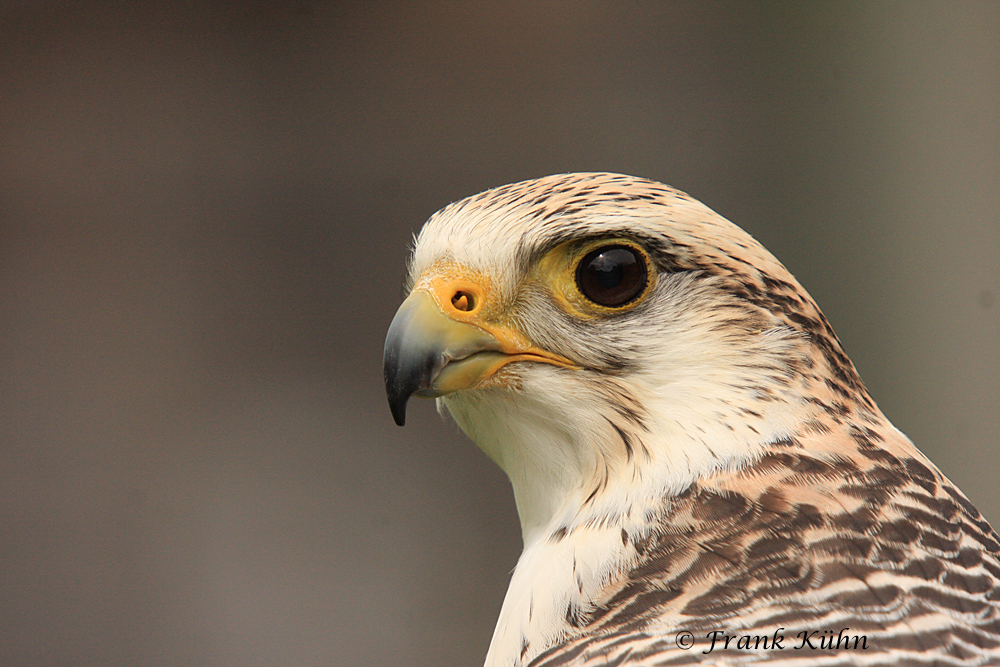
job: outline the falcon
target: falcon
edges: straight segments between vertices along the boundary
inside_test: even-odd
[[[880,412],[817,304],[782,264],[749,235],[695,199],[660,183],[624,175],[584,173],[557,175],[499,187],[449,205],[430,218],[415,241],[405,299],[390,325],[385,345],[384,372],[391,414],[402,426],[409,397],[430,397],[510,477],[524,544],[485,661],[487,667],[626,665],[975,665],[1000,664],[1000,538],[966,497]]]

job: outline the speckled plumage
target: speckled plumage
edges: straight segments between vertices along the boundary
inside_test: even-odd
[[[819,308],[786,269],[750,236],[685,194],[651,181],[614,174],[566,174],[505,186],[450,205],[430,219],[416,242],[409,284],[440,265],[484,278],[505,318],[535,344],[573,361],[578,369],[523,362],[504,366],[493,382],[444,396],[439,404],[511,476],[526,541],[487,658],[487,667],[716,664],[845,665],[1000,664],[1000,546],[997,535],[966,498],[879,411]],[[561,307],[538,262],[561,243],[595,237],[626,238],[644,247],[656,269],[655,284],[643,302],[621,315],[582,317]],[[867,649],[794,649],[799,631],[843,630],[866,637]],[[789,638],[783,648],[709,648],[708,632],[770,637],[780,627]],[[694,647],[679,649],[675,639],[682,630],[693,634]]]

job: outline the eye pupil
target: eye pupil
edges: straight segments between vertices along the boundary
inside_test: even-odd
[[[579,264],[576,275],[578,288],[584,296],[595,303],[608,307],[621,307],[634,301],[644,291],[647,280],[647,271],[645,263],[637,250],[628,246],[612,245],[596,249],[587,254]]]

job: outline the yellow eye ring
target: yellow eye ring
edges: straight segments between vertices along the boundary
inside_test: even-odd
[[[566,312],[584,319],[593,319],[627,312],[642,302],[655,283],[656,273],[647,252],[631,239],[619,237],[606,237],[597,239],[568,241],[555,247],[544,256],[533,272],[534,280],[549,287],[554,298]]]

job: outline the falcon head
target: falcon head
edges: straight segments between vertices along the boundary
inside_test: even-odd
[[[402,426],[409,397],[431,397],[507,473],[513,485],[526,546],[551,527],[622,520],[640,498],[680,492],[700,477],[752,461],[763,446],[794,434],[815,410],[815,397],[875,409],[819,309],[784,267],[748,234],[684,193],[652,181],[617,174],[585,173],[552,176],[497,188],[451,204],[431,217],[417,238],[409,270],[408,295],[391,324],[385,346],[385,378],[391,413]]]

